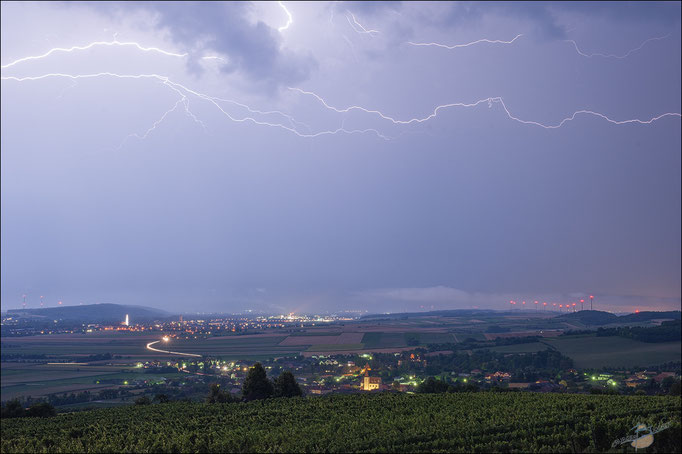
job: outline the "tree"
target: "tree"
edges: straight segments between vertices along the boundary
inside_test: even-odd
[[[154,398],[154,401],[156,401],[160,403],[168,403],[170,400],[168,396],[168,395],[161,393],[157,393]]]
[[[135,402],[136,405],[146,405],[151,404],[151,400],[146,396],[143,396],[136,399]]]
[[[26,412],[26,416],[31,417],[49,417],[56,416],[57,412],[53,405],[47,402],[40,402],[32,405]]]
[[[445,381],[438,380],[433,377],[429,377],[418,385],[416,391],[418,393],[444,393],[448,391],[450,387]]]
[[[15,399],[8,402],[2,406],[1,417],[4,418],[8,418],[23,417],[25,412],[24,406],[20,403],[18,399]]]
[[[266,371],[260,363],[256,363],[249,371],[242,387],[242,393],[245,401],[249,401],[259,399],[265,399],[272,396],[274,389],[272,382],[267,377]]]
[[[274,397],[291,397],[302,396],[302,391],[299,385],[296,381],[294,375],[289,371],[285,371],[280,374],[274,382]]]
[[[220,384],[216,383],[210,384],[210,392],[206,399],[206,403],[226,403],[234,401],[233,397],[229,394],[224,392],[220,389]]]

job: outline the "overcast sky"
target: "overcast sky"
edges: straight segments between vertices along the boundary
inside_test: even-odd
[[[593,293],[599,310],[680,309],[681,163],[681,82],[680,3],[316,3],[2,3],[1,309],[20,307],[25,293],[29,307],[47,306],[102,302],[146,305],[173,311],[396,311],[453,308],[507,308],[511,299],[565,303]]]

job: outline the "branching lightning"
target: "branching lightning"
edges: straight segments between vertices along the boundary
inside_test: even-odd
[[[355,17],[351,12],[347,10],[346,13],[346,17],[350,26],[351,26],[356,33],[361,34],[367,34],[373,37],[375,33],[376,34],[381,33],[377,30],[370,29],[366,29],[364,26],[359,23]]]
[[[481,43],[500,44],[510,44],[514,43],[517,39],[523,36],[523,34],[517,34],[513,39],[509,41],[499,40],[481,39],[471,42],[463,44],[447,45],[435,42],[425,43],[407,42],[407,44],[414,46],[432,46],[444,48],[451,50],[458,48],[462,48],[471,46],[477,44]]]
[[[576,111],[571,115],[563,119],[558,124],[544,124],[540,122],[518,118],[511,113],[501,97],[491,97],[482,99],[472,103],[452,103],[440,105],[434,108],[431,114],[424,117],[418,117],[405,120],[397,119],[385,114],[378,110],[367,109],[361,106],[352,106],[344,108],[338,108],[330,105],[321,97],[315,93],[297,88],[288,87],[291,90],[306,95],[312,96],[328,109],[340,113],[346,113],[355,110],[377,115],[383,119],[389,121],[394,124],[401,125],[416,123],[423,123],[436,117],[440,110],[457,107],[471,108],[487,103],[488,107],[492,107],[493,103],[500,104],[508,118],[523,124],[533,125],[541,127],[545,129],[558,129],[568,122],[573,120],[580,115],[589,115],[599,117],[613,124],[620,125],[632,123],[645,124],[649,124],[666,117],[681,117],[681,113],[671,112],[667,112],[646,120],[638,119],[615,120],[601,113],[589,110],[580,110]]]
[[[565,42],[572,43],[577,53],[580,55],[588,58],[597,57],[609,58],[624,59],[633,53],[641,49],[648,43],[653,41],[662,40],[669,37],[671,35],[667,33],[667,35],[659,37],[655,37],[647,39],[635,48],[630,50],[626,53],[622,55],[609,54],[597,53],[588,54],[581,51],[577,44],[575,40],[565,40]]]
[[[132,134],[127,137],[146,138],[150,132],[156,129],[170,113],[178,108],[181,103],[185,106],[185,112],[197,122],[203,125],[189,109],[185,94],[190,94],[208,102],[214,106],[231,121],[238,123],[251,123],[256,125],[272,127],[282,129],[303,138],[312,138],[341,133],[350,134],[371,133],[385,140],[390,139],[374,128],[354,129],[350,130],[342,127],[331,130],[326,130],[313,133],[302,133],[295,128],[278,123],[273,123],[256,119],[256,118],[249,116],[239,118],[232,115],[221,106],[219,102],[228,102],[241,106],[246,105],[230,100],[211,96],[191,89],[177,82],[172,81],[166,76],[155,74],[120,74],[108,72],[99,72],[101,73],[83,74],[49,73],[38,76],[27,76],[23,77],[11,76],[2,76],[0,80],[23,82],[43,80],[49,78],[65,78],[74,80],[104,77],[113,77],[123,79],[146,79],[159,81],[180,95],[180,98],[171,109],[166,112],[141,136],[137,134]],[[295,121],[290,116],[278,111],[261,112],[247,107],[247,110],[252,113],[276,113],[284,115],[288,120]]]
[[[120,74],[112,72],[98,72],[86,74],[48,73],[40,75],[23,77],[2,75],[1,80],[21,82],[37,81],[49,78],[64,78],[72,80],[72,85],[64,90],[74,87],[79,79],[110,78],[149,80],[161,83],[177,96],[175,103],[142,134],[134,133],[126,136],[119,148],[130,138],[145,139],[166,120],[168,116],[182,107],[185,114],[206,131],[207,127],[191,110],[189,104],[190,96],[209,103],[232,122],[245,123],[282,129],[303,138],[311,138],[342,133],[347,134],[370,133],[385,140],[390,138],[374,128],[356,129],[345,129],[345,117],[339,128],[313,132],[310,126],[279,110],[260,111],[233,100],[211,96],[189,88],[163,75],[155,74]],[[461,102],[438,105],[427,116],[404,119],[395,118],[378,110],[355,105],[343,108],[332,106],[320,96],[310,91],[289,87],[289,89],[302,95],[313,97],[327,109],[342,114],[357,111],[376,116],[395,125],[407,125],[424,123],[436,117],[443,110],[456,107],[465,108],[473,108],[486,103],[490,109],[495,103],[500,105],[509,119],[525,125],[532,125],[547,129],[557,129],[581,115],[595,116],[615,125],[635,124],[649,124],[666,117],[681,117],[680,113],[668,112],[646,119],[615,120],[602,113],[584,109],[576,111],[555,124],[548,124],[537,121],[522,119],[512,114],[501,97],[487,97],[471,103]],[[42,54],[20,58],[0,67],[4,70],[24,62],[43,59],[57,53],[67,53],[86,50],[96,47],[132,47],[144,52],[154,52],[171,57],[182,58],[188,57],[188,53],[172,52],[155,47],[147,47],[135,42],[118,41],[115,35],[113,41],[96,41],[86,45],[67,47],[56,47]],[[482,39],[468,43],[449,46],[437,43],[407,43],[416,46],[435,46],[450,49],[466,47],[485,42],[495,44],[511,44],[524,35],[520,34],[509,41]],[[575,41],[571,41],[580,55],[587,57],[599,56],[617,58],[624,58],[638,50],[651,41],[665,39],[667,36],[651,38],[622,56],[599,54],[584,54],[578,47]],[[347,20],[356,33],[372,35],[380,32],[366,28],[359,23],[350,11],[347,11]],[[232,114],[223,107],[226,103],[243,109],[248,113],[244,116]],[[286,30],[293,22],[292,16],[282,2],[277,2],[288,14],[288,22],[278,30]],[[266,121],[261,117],[272,115],[279,116],[283,120],[278,122]],[[210,55],[200,58],[226,61],[222,57]]]
[[[278,31],[281,32],[289,28],[289,27],[293,22],[293,18],[291,13],[290,12],[283,3],[282,1],[278,1],[278,5],[284,10],[287,15],[287,21],[285,25],[278,28]]]

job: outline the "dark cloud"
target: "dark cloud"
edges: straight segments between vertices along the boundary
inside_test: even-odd
[[[528,33],[547,38],[564,39],[566,31],[558,19],[565,13],[583,14],[587,16],[601,16],[611,21],[624,21],[656,23],[666,27],[673,26],[680,23],[680,2],[627,2],[614,7],[612,2],[454,2],[449,5],[448,11],[441,15],[428,18],[432,25],[444,27],[457,27],[468,23],[480,21],[487,15],[497,15],[505,17],[527,20],[534,25],[532,30]]]
[[[254,24],[249,22],[247,15],[250,4],[246,2],[151,2],[135,4],[138,8],[151,11],[158,15],[157,27],[168,30],[172,39],[190,53],[189,69],[198,73],[201,69],[198,61],[204,53],[220,53],[228,56],[229,61],[221,69],[227,73],[237,72],[243,74],[255,87],[269,91],[281,85],[294,85],[308,78],[310,74],[318,65],[311,53],[300,54],[282,47],[279,32],[260,21]],[[121,9],[120,3],[96,8]]]

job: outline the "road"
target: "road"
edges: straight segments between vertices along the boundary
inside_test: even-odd
[[[155,344],[160,342],[162,342],[158,340],[148,343],[146,346],[147,349],[157,352],[172,354],[184,356],[197,357],[201,358],[203,356],[202,355],[187,353],[178,352],[166,350],[158,349],[151,346]]]

